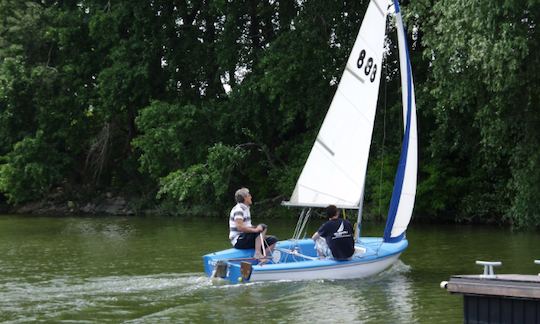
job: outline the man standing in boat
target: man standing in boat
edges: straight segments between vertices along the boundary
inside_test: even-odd
[[[267,228],[266,224],[260,224],[257,226],[252,226],[251,220],[250,207],[252,204],[252,197],[247,188],[241,188],[235,192],[235,200],[237,203],[232,209],[230,213],[229,224],[230,229],[229,238],[234,248],[241,249],[255,249],[254,257],[258,259],[263,258],[263,241],[265,250],[267,257],[273,250],[277,239],[273,236],[266,236]]]
[[[315,242],[315,246],[320,257],[331,257],[336,260],[348,260],[354,254],[355,250],[354,246],[353,229],[351,223],[347,220],[339,218],[339,211],[335,205],[330,205],[325,209],[329,220],[324,223],[312,237]]]

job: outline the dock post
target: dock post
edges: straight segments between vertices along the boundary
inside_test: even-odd
[[[477,260],[476,263],[478,265],[483,265],[484,267],[484,271],[483,275],[479,276],[482,278],[496,278],[496,276],[493,269],[494,266],[501,266],[502,264],[502,262],[498,261],[493,262],[489,261],[481,261]]]

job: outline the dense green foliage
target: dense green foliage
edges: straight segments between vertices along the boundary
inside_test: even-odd
[[[478,2],[460,1],[417,1],[408,8],[417,14],[413,20],[420,30],[424,59],[430,62],[419,105],[430,124],[429,149],[431,154],[426,156],[437,180],[432,185],[449,193],[446,209],[455,211],[453,216],[459,220],[498,221],[505,220],[521,227],[540,224],[540,180],[538,146],[540,139],[539,117],[540,95],[537,89],[540,84],[540,33],[537,25],[540,18],[540,1],[482,1]]]
[[[55,196],[80,201],[110,191],[150,205],[205,206],[218,210],[229,204],[233,189],[243,185],[251,187],[256,199],[272,206],[291,193],[331,99],[369,1],[256,1],[252,0],[130,1],[86,0],[70,1],[38,1],[0,0],[0,191],[12,206]],[[539,99],[540,72],[539,1],[418,1],[402,4],[409,35],[419,118],[420,169],[415,217],[433,220],[509,223],[522,227],[540,225],[540,154]],[[401,142],[401,114],[395,39],[391,38],[373,141],[365,203],[368,216],[385,217]]]

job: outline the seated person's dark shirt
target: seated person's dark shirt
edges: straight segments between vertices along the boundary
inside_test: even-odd
[[[353,228],[349,221],[342,219],[338,219],[334,220],[330,220],[324,223],[318,230],[319,235],[325,238],[328,245],[333,255],[334,259],[339,260],[346,260],[354,254],[354,247]]]

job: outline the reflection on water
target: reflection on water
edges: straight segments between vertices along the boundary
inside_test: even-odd
[[[63,235],[73,235],[90,236],[96,239],[104,239],[120,241],[128,239],[131,234],[134,234],[135,231],[129,223],[123,224],[110,224],[96,223],[89,219],[85,219],[80,221],[72,220],[72,222],[68,223],[61,233]]]
[[[410,323],[412,307],[412,289],[405,274],[410,268],[400,262],[388,270],[378,275],[369,278],[358,280],[332,281],[317,281],[306,283],[304,287],[304,294],[308,298],[298,298],[291,319],[302,322],[320,322],[321,320],[333,322],[361,322],[383,318],[390,323]],[[388,308],[388,304],[393,306]]]
[[[473,264],[476,259],[501,260],[504,265],[496,270],[500,273],[539,273],[532,261],[537,256],[532,248],[540,245],[540,238],[534,233],[512,233],[504,229],[473,227],[412,225],[408,233],[410,246],[395,265],[381,274],[364,279],[335,281],[325,280],[302,282],[282,281],[231,285],[203,277],[201,256],[208,252],[229,248],[226,220],[212,220],[168,218],[133,218],[113,217],[91,218],[62,218],[1,216],[0,221],[0,321],[19,323],[36,321],[117,322],[140,323],[172,322],[177,323],[208,322],[261,322],[284,323],[296,322],[393,323],[456,323],[462,320],[461,297],[448,294],[437,286],[453,274],[478,273],[482,270]],[[273,233],[284,239],[292,234],[295,221],[267,220]],[[382,225],[366,223],[362,233],[374,236],[380,235]],[[319,223],[311,225],[308,232],[315,231]]]
[[[395,323],[413,323],[413,310],[412,301],[416,300],[413,289],[411,280],[404,275],[400,273],[400,271],[409,272],[411,268],[400,261],[398,261],[394,267],[384,274],[392,277],[388,281],[388,300],[387,305],[393,305],[392,310],[393,312],[392,317],[396,319]],[[399,273],[393,275],[394,270]]]

